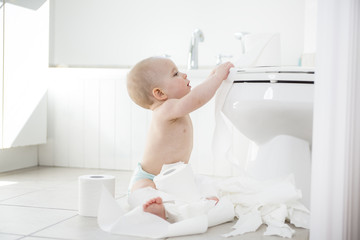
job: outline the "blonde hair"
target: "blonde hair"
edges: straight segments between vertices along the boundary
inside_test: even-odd
[[[144,108],[149,109],[154,102],[154,98],[152,94],[152,89],[155,87],[157,76],[155,69],[155,65],[157,60],[162,59],[158,57],[151,57],[141,61],[134,66],[130,71],[127,76],[127,87],[128,93],[130,97],[135,103]]]

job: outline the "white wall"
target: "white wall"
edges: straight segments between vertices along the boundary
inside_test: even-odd
[[[129,106],[130,102],[127,99],[127,94],[122,81],[125,75],[125,70],[115,69],[51,69],[51,79],[49,80],[48,99],[48,144],[40,146],[39,160],[41,165],[76,167],[99,168],[127,169],[131,168],[132,163],[128,161],[131,152],[132,128],[131,122],[133,113],[140,121],[137,131],[141,131],[142,126],[141,123],[146,123],[146,111],[142,112],[137,116],[136,111],[132,112]],[[114,159],[124,159],[125,163],[120,160],[116,161]],[[133,154],[137,154],[135,150]],[[141,137],[137,140],[140,141]]]
[[[38,165],[38,146],[29,146],[25,147],[19,147],[7,149],[0,149],[0,173],[14,170],[19,169],[36,166]]]
[[[162,0],[51,0],[50,9],[50,65],[54,66],[59,65],[101,67],[129,67],[143,58],[154,55],[169,54],[179,66],[186,66],[191,34],[195,28],[199,28],[204,32],[205,41],[199,45],[199,67],[215,65],[215,56],[221,53],[236,55],[240,54],[241,48],[240,41],[234,38],[234,33],[242,31],[257,33],[279,32],[281,36],[283,65],[297,65],[303,51],[304,35],[305,0]]]
[[[33,1],[15,1],[16,5],[11,1],[6,1],[0,8],[0,91],[0,172],[3,172],[38,165],[38,148],[35,144],[46,142],[46,80],[46,71],[48,68],[48,44],[49,14],[49,2]],[[34,5],[38,5],[35,11]],[[16,148],[9,148],[16,146]]]
[[[46,139],[46,112],[44,107],[40,114],[34,118],[38,119],[32,123],[32,129],[25,129],[27,133],[32,132],[31,136],[30,134],[21,134],[35,110],[43,98],[46,106],[46,75],[48,68],[48,56],[49,2],[45,2],[41,7],[36,10],[31,9],[8,3],[5,3],[4,26],[4,31],[0,34],[4,39],[3,72],[3,78],[4,94],[2,106],[3,119],[2,134],[2,143],[0,147],[7,148],[22,145],[34,145],[40,143],[44,143]],[[17,141],[19,135],[21,135],[22,141]]]

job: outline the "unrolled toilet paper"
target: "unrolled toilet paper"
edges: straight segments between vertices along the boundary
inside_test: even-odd
[[[216,206],[214,201],[202,199],[189,203],[179,200],[174,196],[169,195],[153,188],[148,187],[134,191],[130,194],[130,198],[139,198],[139,202],[153,198],[155,196],[160,196],[163,200],[165,209],[169,210],[169,205],[174,205],[170,208],[173,210],[177,209],[180,214],[178,221],[171,222],[169,218],[166,220],[148,212],[144,212],[141,204],[129,211],[124,209],[111,195],[104,187],[99,208],[98,223],[99,227],[103,230],[110,233],[115,234],[143,237],[147,239],[152,238],[163,238],[204,233],[208,228],[234,219],[234,208],[230,200],[225,197],[220,199]],[[173,198],[173,201],[168,201]]]
[[[154,181],[157,189],[166,193],[171,194],[175,196],[179,199],[186,202],[192,202],[200,199],[200,193],[196,184],[194,175],[192,170],[189,165],[182,162],[177,163],[169,165],[164,165],[159,175],[155,176]]]
[[[79,215],[93,217],[97,217],[99,203],[103,187],[104,186],[114,197],[115,193],[115,177],[110,175],[83,175],[78,178],[79,189],[78,200],[78,207]]]
[[[212,146],[213,156],[216,162],[222,162],[226,159],[235,165],[239,165],[239,160],[233,155],[232,146],[232,125],[226,117],[222,112],[222,108],[225,102],[227,95],[231,88],[237,72],[237,68],[231,68],[227,79],[223,81],[216,95],[215,102],[215,119],[216,123],[213,136],[212,142]]]
[[[309,228],[310,218],[310,211],[298,201],[301,199],[301,191],[295,187],[294,175],[291,174],[285,178],[274,179],[262,181],[245,176],[245,175],[227,179],[218,183],[218,191],[223,195],[229,197],[235,208],[236,215],[238,219],[237,223],[233,226],[233,231],[223,235],[225,237],[235,236],[250,232],[256,231],[262,224],[266,224],[267,228],[263,235],[276,235],[289,238],[293,237],[294,231],[285,221],[288,220],[297,227]]]

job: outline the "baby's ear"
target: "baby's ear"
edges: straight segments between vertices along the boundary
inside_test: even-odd
[[[159,88],[154,88],[152,91],[152,93],[155,98],[156,99],[160,101],[168,100],[166,99],[168,98],[167,95]]]

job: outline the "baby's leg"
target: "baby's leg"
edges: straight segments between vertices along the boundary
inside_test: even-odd
[[[131,192],[134,192],[135,190],[147,187],[151,187],[155,189],[156,189],[156,187],[153,181],[149,179],[141,179],[137,181],[133,184],[133,185],[131,189]]]
[[[166,219],[165,214],[165,209],[161,198],[160,197],[156,197],[147,201],[144,205],[143,203],[143,210],[146,212],[148,212],[158,216],[164,219]],[[151,187],[155,189],[156,189],[156,187],[153,181],[149,179],[142,179],[135,182],[131,190],[131,192],[135,191],[135,190],[147,187]]]
[[[156,197],[156,198],[151,199],[144,204],[143,205],[143,210],[146,212],[148,212],[158,216],[164,219],[166,219],[165,213],[165,209],[161,198],[160,197]]]

